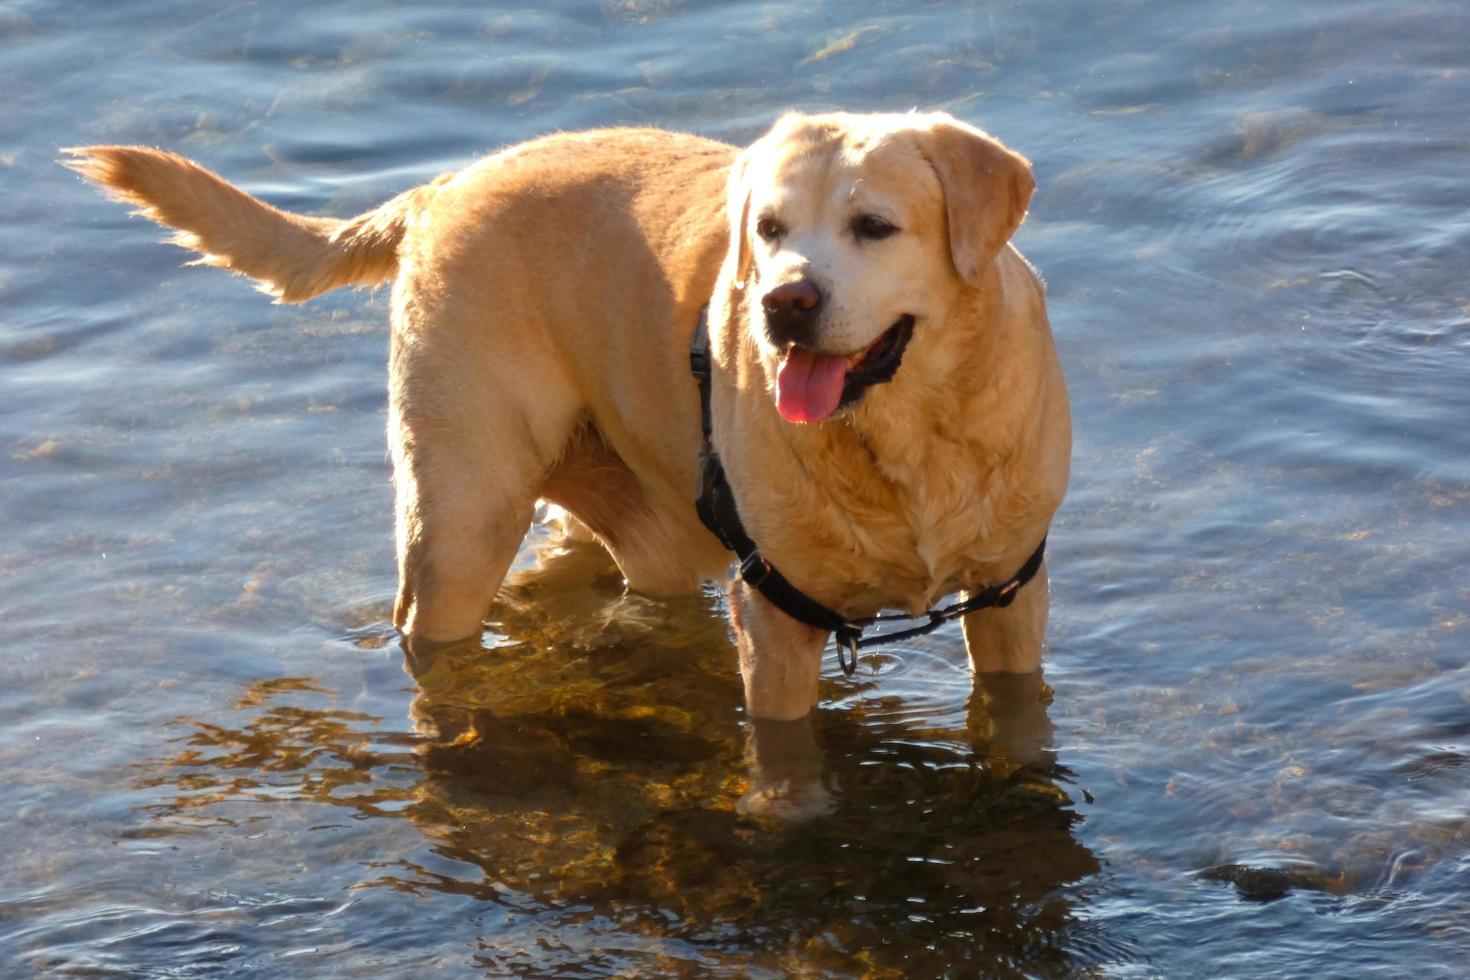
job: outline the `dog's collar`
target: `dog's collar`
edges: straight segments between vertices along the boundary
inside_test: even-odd
[[[809,626],[835,634],[840,667],[850,677],[856,669],[858,650],[875,645],[927,634],[943,624],[987,608],[1009,606],[1019,591],[1038,573],[1046,550],[1046,537],[1011,579],[971,594],[968,598],[917,616],[894,614],[848,619],[799,590],[767,560],[745,530],[732,491],[719,458],[712,445],[711,382],[712,364],[709,350],[708,307],[702,308],[690,348],[690,368],[699,385],[702,434],[701,469],[696,506],[701,521],[724,545],[739,557],[739,576],[785,614]],[[928,619],[914,627],[867,637],[862,635],[866,628],[881,622]]]

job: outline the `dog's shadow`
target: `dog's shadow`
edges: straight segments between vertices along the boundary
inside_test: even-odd
[[[693,934],[719,926],[758,930],[763,942],[822,933],[834,957],[881,948],[893,931],[924,934],[925,942],[906,950],[954,967],[1024,949],[1065,959],[1066,934],[1077,928],[1065,893],[1099,866],[1073,833],[1078,816],[1053,749],[1047,689],[1039,675],[980,676],[967,706],[964,730],[948,730],[912,711],[819,710],[812,726],[745,721],[735,653],[714,596],[662,602],[629,594],[599,548],[565,544],[545,547],[513,574],[491,613],[491,641],[405,658],[418,686],[412,705],[424,775],[413,817],[454,856],[482,867],[489,879],[537,892],[552,885],[556,899],[606,907],[644,907],[664,929],[671,915]],[[782,778],[819,783],[829,802],[818,818],[788,824],[744,815],[761,753]]]
[[[925,975],[1068,974],[1086,966],[1077,956],[1109,941],[1073,907],[1099,863],[1073,833],[1079,820],[1066,772],[1052,750],[1046,688],[1038,675],[981,677],[963,713],[896,697],[882,672],[866,681],[832,679],[827,693],[844,705],[818,711],[814,725],[753,725],[744,718],[735,653],[714,597],[661,602],[628,594],[600,551],[584,547],[544,549],[519,569],[493,611],[487,641],[405,658],[415,680],[409,708],[415,730],[343,706],[341,696],[312,678],[286,677],[254,682],[230,712],[190,722],[178,753],[139,770],[138,788],[153,798],[145,810],[180,834],[236,825],[241,807],[261,806],[260,820],[286,799],[344,810],[366,821],[411,820],[435,856],[363,859],[374,877],[362,885],[494,902],[601,935],[610,928],[642,936],[655,946],[675,940],[744,972]],[[817,779],[832,792],[829,813],[797,824],[742,815],[740,801],[751,793],[750,756],[760,743],[788,775]],[[524,961],[494,961],[504,937],[490,936],[481,957],[492,973],[524,968]],[[547,965],[578,952],[544,949]]]

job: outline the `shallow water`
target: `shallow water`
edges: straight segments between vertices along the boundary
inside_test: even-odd
[[[7,976],[811,974],[1206,976],[1461,976],[1470,971],[1470,545],[1470,220],[1467,199],[1470,9],[1460,3],[685,3],[666,0],[499,5],[69,2],[0,2],[0,601],[8,629],[0,673],[0,972]],[[629,122],[748,141],[782,108],[904,109],[941,107],[987,127],[1034,158],[1040,189],[1018,243],[1043,272],[1078,423],[1072,490],[1052,535],[1053,616],[1045,676],[972,686],[957,629],[882,651],[846,680],[828,663],[818,729],[838,811],[802,828],[770,828],[737,817],[746,742],[733,652],[714,598],[661,603],[629,595],[597,555],[528,545],[479,651],[406,667],[388,618],[393,572],[384,424],[385,294],[336,293],[303,307],[273,307],[239,278],[178,266],[182,255],[53,162],[60,146],[105,141],[159,144],[195,157],[283,207],[346,216],[489,149],[548,131]]]

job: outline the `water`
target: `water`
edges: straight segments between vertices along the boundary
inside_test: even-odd
[[[752,975],[1461,976],[1470,971],[1470,579],[1470,298],[1466,171],[1470,9],[1457,2],[790,3],[556,2],[529,8],[483,4],[6,2],[0,2],[0,600],[8,631],[0,667],[0,972],[7,976]],[[1034,158],[1040,188],[1019,244],[1043,271],[1078,424],[1072,491],[1052,535],[1053,619],[1045,675],[972,689],[957,630],[882,652],[848,681],[828,665],[818,732],[839,810],[808,827],[770,828],[738,818],[745,735],[733,652],[714,598],[658,603],[629,595],[595,554],[526,549],[479,653],[406,666],[387,618],[394,581],[383,430],[386,294],[336,293],[305,307],[273,307],[238,278],[179,266],[182,255],[53,162],[60,146],[115,140],[176,148],[291,209],[347,216],[492,148],[552,130],[648,123],[746,142],[784,108],[908,109],[943,108],[989,128]]]

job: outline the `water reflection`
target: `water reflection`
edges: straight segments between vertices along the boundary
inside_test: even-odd
[[[821,963],[852,974],[858,942],[879,972],[1006,972],[966,965],[989,953],[1029,974],[1078,973],[1239,976],[1470,975],[1470,677],[1464,635],[1470,619],[1470,425],[1464,114],[1470,5],[1452,0],[1405,4],[547,3],[532,10],[449,3],[123,3],[0,3],[0,132],[0,361],[4,361],[0,587],[10,629],[0,683],[4,887],[0,889],[0,975],[170,975],[485,972],[785,975]],[[595,570],[541,569],[478,649],[404,678],[381,604],[393,585],[381,412],[387,302],[339,294],[306,309],[271,307],[238,280],[176,268],[182,257],[53,164],[57,145],[145,142],[190,152],[287,208],[352,214],[492,148],[556,129],[648,123],[743,141],[786,109],[942,107],[993,130],[1034,157],[1041,187],[1020,244],[1042,270],[1079,420],[1073,487],[1056,529],[1052,732],[996,719],[1021,699],[984,695],[966,710],[962,652],[936,644],[888,654],[875,678],[833,682],[812,733],[838,810],[810,827],[774,830],[733,814],[750,783],[730,649],[705,603],[645,605]],[[983,879],[1011,867],[1028,877],[1012,894]]]
[[[1078,838],[1068,773],[1055,759],[1046,687],[1039,676],[981,678],[965,710],[931,717],[893,698],[851,696],[847,707],[818,713],[813,730],[815,757],[796,753],[833,791],[834,809],[829,817],[796,826],[743,818],[736,804],[748,787],[749,731],[740,715],[742,694],[724,622],[703,599],[660,604],[623,594],[614,570],[595,553],[578,548],[543,551],[541,568],[520,570],[495,609],[492,644],[406,659],[416,683],[409,706],[414,732],[392,731],[392,721],[330,707],[334,695],[310,678],[281,678],[250,685],[229,719],[191,720],[183,748],[147,772],[141,783],[166,797],[152,810],[161,821],[196,821],[219,802],[306,800],[349,809],[355,817],[410,819],[432,854],[365,869],[363,887],[452,895],[524,908],[557,909],[577,922],[612,921],[622,931],[691,943],[715,957],[730,952],[769,968],[929,974],[1004,963],[1066,970],[1103,943],[1074,912],[1074,892],[1100,865]],[[491,943],[480,953],[479,963],[492,974],[513,968],[515,949]]]

